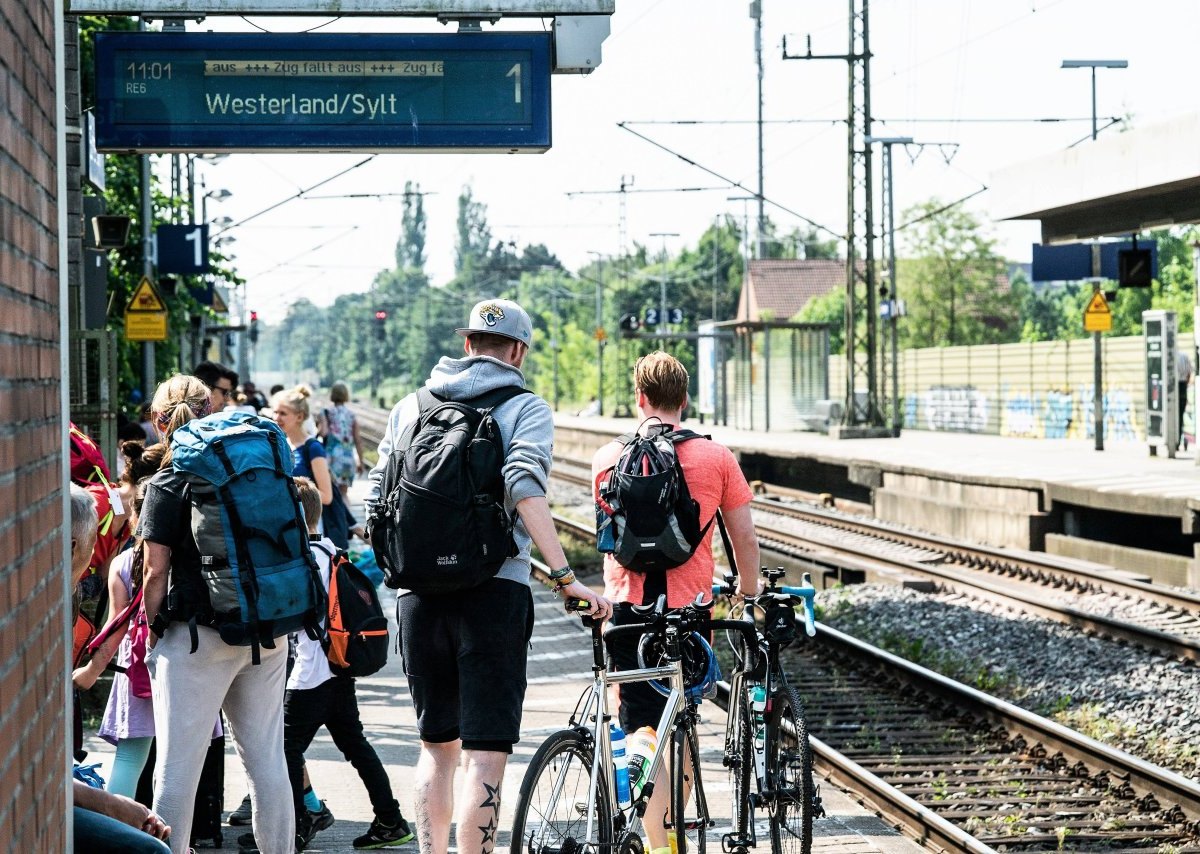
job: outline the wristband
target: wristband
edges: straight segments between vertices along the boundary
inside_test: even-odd
[[[573,576],[573,573],[569,565],[565,565],[559,569],[551,571],[549,575],[551,579],[556,581],[561,578],[568,576],[568,575]]]
[[[569,574],[560,578],[554,579],[557,588],[561,589],[572,584],[577,580],[573,572],[569,572]]]

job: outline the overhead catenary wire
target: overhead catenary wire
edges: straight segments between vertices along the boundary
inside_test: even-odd
[[[287,203],[301,197],[315,189],[349,173],[365,165],[375,159],[376,155],[371,155],[345,169],[271,205],[259,211],[229,225],[209,236],[214,238],[225,232],[238,227],[282,206]]]
[[[618,122],[616,126],[626,131],[694,167],[711,175],[748,194],[758,196],[754,190],[705,166],[629,127],[623,122]],[[808,224],[814,228],[824,232],[838,239],[844,239],[844,235],[810,218],[771,199],[764,197],[764,202]]]

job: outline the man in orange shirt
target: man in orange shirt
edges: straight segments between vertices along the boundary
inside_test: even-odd
[[[674,445],[688,491],[698,504],[702,536],[692,555],[684,563],[663,571],[641,573],[620,565],[611,553],[604,559],[605,597],[614,602],[614,626],[639,621],[631,606],[650,603],[665,593],[668,608],[686,607],[701,593],[709,600],[715,566],[711,547],[717,509],[721,510],[739,569],[738,590],[746,596],[758,592],[759,550],[750,508],[752,492],[733,454],[726,447],[701,437]],[[688,372],[676,358],[660,351],[639,358],[633,373],[640,435],[672,431],[680,425],[688,403]],[[642,726],[657,726],[667,700],[644,682],[620,685],[620,720],[625,733],[632,733]],[[666,814],[669,786],[656,786],[647,809],[646,832],[651,850],[668,847],[668,837],[663,821],[651,818]],[[601,484],[607,480],[626,446],[615,440],[599,449],[592,460],[593,496],[600,502]],[[619,670],[637,668],[637,638],[617,638],[612,644],[612,656]]]

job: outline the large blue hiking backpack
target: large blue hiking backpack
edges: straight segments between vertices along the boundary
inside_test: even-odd
[[[285,435],[276,423],[248,412],[220,412],[189,422],[174,432],[171,442],[172,465],[188,482],[191,508],[191,526],[201,558],[200,574],[204,590],[191,590],[192,603],[180,601],[189,597],[186,580],[167,597],[173,613],[190,611],[194,652],[197,644],[195,629],[197,616],[216,629],[227,644],[253,646],[253,663],[260,662],[259,647],[274,648],[274,639],[303,628],[317,639],[327,603],[318,568],[309,548],[307,528],[292,474],[295,463]]]

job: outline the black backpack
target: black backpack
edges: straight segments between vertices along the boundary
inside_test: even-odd
[[[657,430],[648,435],[627,434],[616,439],[625,448],[613,467],[605,473],[599,487],[597,506],[597,549],[611,554],[622,567],[641,573],[664,571],[685,563],[700,545],[713,521],[701,527],[699,503],[691,497],[674,447],[683,442],[706,437],[689,430]]]
[[[387,586],[424,594],[449,593],[473,587],[494,576],[505,560],[518,554],[513,537],[513,520],[504,508],[504,485],[501,469],[506,453],[492,409],[529,390],[511,385],[463,402],[444,399],[423,388],[417,392],[420,416],[406,429],[388,459],[380,485],[379,499],[369,519],[371,541]]]
[[[312,545],[330,557],[330,579],[328,591],[327,640],[323,645],[332,671],[337,674],[358,677],[369,676],[379,671],[387,662],[389,639],[388,624],[374,586],[361,570],[349,558],[346,552],[340,549],[332,551],[317,543]]]

